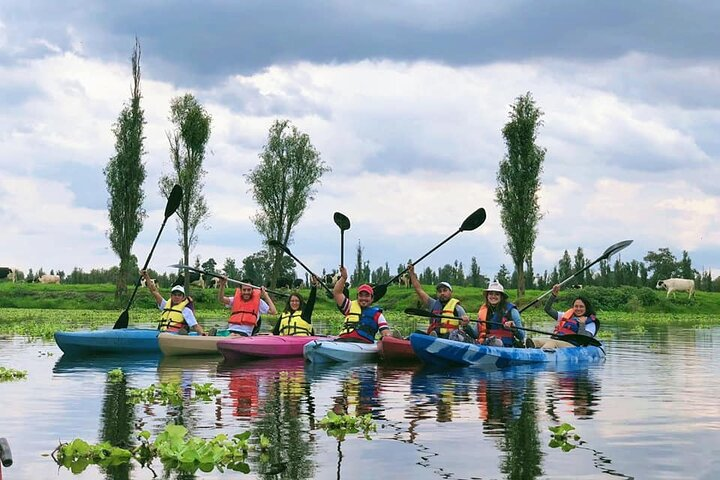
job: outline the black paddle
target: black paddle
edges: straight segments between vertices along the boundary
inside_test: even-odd
[[[335,212],[333,218],[336,225],[340,228],[341,236],[341,246],[340,265],[344,267],[344,232],[350,228],[350,221],[348,217],[343,214],[339,212]]]
[[[486,219],[486,212],[484,208],[479,208],[464,220],[459,229],[417,260],[411,263],[414,266],[422,260],[432,253],[459,233],[465,231],[471,231],[476,229],[484,223]],[[374,286],[374,301],[378,301],[387,293],[387,287],[408,271],[407,266],[403,271],[399,273],[394,277],[384,283]]]
[[[576,276],[582,273],[601,261],[607,259],[614,254],[625,248],[631,244],[634,240],[626,240],[617,243],[607,248],[603,254],[594,261],[578,271],[574,273],[559,284],[561,287]],[[542,295],[529,304],[518,311],[521,313],[538,302],[552,292],[552,289],[542,294]]]
[[[168,267],[182,269],[202,274],[209,277],[224,278],[224,276],[220,274],[214,273],[209,272],[182,264],[173,264]],[[229,282],[241,285],[247,285],[255,289],[261,289],[261,287],[257,286],[244,282],[239,281],[231,278],[227,278],[228,282]],[[286,297],[290,295],[286,293],[268,289],[266,287],[266,291],[275,295]]]
[[[547,335],[554,339],[565,341],[577,346],[585,346],[590,345],[600,347],[602,344],[596,339],[589,336],[576,334],[560,335],[556,335],[555,333],[522,327],[512,327],[517,329]],[[445,315],[437,315],[425,310],[414,308],[407,308],[403,311],[409,315],[423,316],[430,318],[446,318],[460,320],[464,319],[461,317]],[[483,323],[487,324],[492,323],[487,321],[469,319],[469,321],[476,323]]]
[[[318,282],[328,293],[333,294],[333,290],[331,289],[301,261],[291,252],[287,246],[276,240],[270,240],[268,243],[269,246],[280,249],[292,258],[297,262],[312,276],[316,277],[318,280]]]
[[[175,185],[172,190],[168,198],[164,214],[164,219],[161,226],[154,243],[146,260],[142,270],[146,270],[162,232],[169,217],[173,215],[181,203],[183,193],[181,185]],[[137,291],[141,283],[142,276],[139,276],[133,292],[126,308],[121,314],[112,329],[122,329],[127,328],[129,321],[129,309],[132,304]]]

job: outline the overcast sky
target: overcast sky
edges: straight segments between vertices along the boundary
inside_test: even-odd
[[[540,198],[543,213],[534,255],[535,272],[553,268],[565,249],[573,253],[580,245],[593,260],[611,244],[630,238],[636,242],[622,253],[623,260],[640,259],[649,251],[668,246],[678,257],[687,249],[697,270],[712,268],[714,277],[720,273],[720,37],[720,6],[706,2],[425,1],[203,1],[172,3],[151,0],[118,2],[9,0],[0,3],[0,225],[0,265],[37,270],[109,267],[118,263],[107,241],[107,193],[102,170],[114,152],[113,124],[130,94],[132,49],[136,35],[142,44],[142,105],[146,113],[147,221],[132,251],[144,261],[161,224],[165,201],[158,192],[158,178],[169,171],[169,100],[190,91],[213,116],[205,191],[211,215],[192,255],[222,263],[227,256],[240,261],[263,247],[249,219],[257,209],[243,175],[255,166],[273,120],[286,118],[308,135],[332,171],[326,175],[296,232],[291,250],[314,270],[331,269],[339,263],[339,231],[333,222],[333,211],[342,211],[353,223],[345,236],[346,262],[352,267],[358,240],[373,269],[388,262],[393,273],[398,264],[419,257],[455,231],[478,206],[487,209],[488,221],[474,232],[460,234],[417,266],[436,268],[457,259],[468,269],[474,255],[484,275],[493,277],[501,264],[511,265],[494,195],[497,168],[505,150],[501,132],[513,100],[529,90],[545,114],[537,143],[547,149]],[[180,257],[174,221],[169,221],[150,265],[161,272]]]

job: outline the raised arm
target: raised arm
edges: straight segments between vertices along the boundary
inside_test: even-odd
[[[556,321],[560,319],[559,314],[556,310],[552,308],[553,303],[557,300],[557,298],[560,288],[560,284],[555,284],[552,288],[551,294],[546,301],[544,309],[547,314],[552,317]]]
[[[308,323],[312,323],[312,314],[313,312],[317,294],[317,279],[313,276],[311,279],[311,289],[307,300],[304,306],[302,311],[301,318]]]
[[[150,278],[147,270],[142,270],[141,273],[145,281],[146,285],[150,292],[154,297],[158,306],[162,302],[163,298],[159,292],[156,285]]]
[[[410,262],[407,267],[408,269],[408,274],[412,285],[416,293],[420,299],[423,305],[427,305],[430,299],[430,297],[423,289],[414,271],[414,265]]]
[[[340,266],[340,278],[336,283],[333,288],[333,296],[338,306],[341,308],[347,298],[343,292],[343,289],[347,280],[348,276],[347,270],[344,266]]]
[[[220,279],[218,287],[218,300],[222,305],[226,305],[229,303],[227,299],[224,294],[228,279],[226,275],[220,278]]]
[[[268,313],[272,315],[276,315],[277,311],[275,306],[271,298],[266,290],[264,286],[262,287],[261,288],[261,295],[269,306],[269,311]]]

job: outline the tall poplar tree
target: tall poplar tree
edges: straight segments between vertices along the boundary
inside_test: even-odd
[[[131,274],[137,266],[136,257],[131,254],[132,247],[143,225],[146,213],[142,206],[144,198],[142,185],[146,177],[146,172],[142,157],[145,152],[143,145],[144,140],[143,131],[145,122],[143,110],[140,105],[141,95],[140,84],[141,74],[140,65],[141,49],[137,37],[131,59],[132,69],[132,81],[130,102],[123,107],[113,128],[116,139],[115,144],[115,155],[111,157],[104,171],[109,198],[107,203],[110,226],[108,234],[112,250],[121,258],[116,283],[115,297],[120,298],[126,296]]]
[[[320,154],[311,143],[309,135],[301,132],[287,120],[276,120],[270,128],[267,142],[260,155],[261,162],[245,177],[252,188],[253,196],[261,210],[251,218],[255,227],[264,238],[265,243],[275,240],[287,245],[291,240],[294,227],[298,224],[310,200],[314,199],[315,187],[324,173],[331,170],[320,158]],[[271,249],[272,263],[271,287],[274,288],[280,274],[283,252],[277,249]]]
[[[540,178],[546,150],[536,145],[537,132],[542,123],[541,118],[543,113],[536,105],[531,93],[528,92],[516,99],[509,112],[510,120],[501,131],[508,151],[500,163],[497,175],[496,201],[501,209],[501,221],[507,237],[507,250],[513,260],[517,277],[518,296],[523,296],[525,292],[525,264],[531,261],[537,234],[537,225],[542,216],[539,209],[538,192],[541,184]]]
[[[184,264],[189,265],[190,251],[197,242],[196,228],[209,217],[209,211],[203,193],[204,183],[202,179],[206,173],[203,167],[207,144],[211,131],[211,117],[191,93],[172,99],[170,119],[174,126],[174,131],[166,133],[169,143],[173,173],[162,176],[159,183],[161,193],[168,198],[174,185],[179,184],[183,190],[183,197],[177,212],[177,229],[179,237],[178,244],[182,250]],[[184,288],[188,290],[190,278],[186,274]]]

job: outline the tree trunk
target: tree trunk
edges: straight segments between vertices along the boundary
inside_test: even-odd
[[[517,285],[518,295],[519,298],[525,296],[525,274],[523,266],[524,261],[519,263],[515,265],[517,275],[517,279],[518,287]]]

